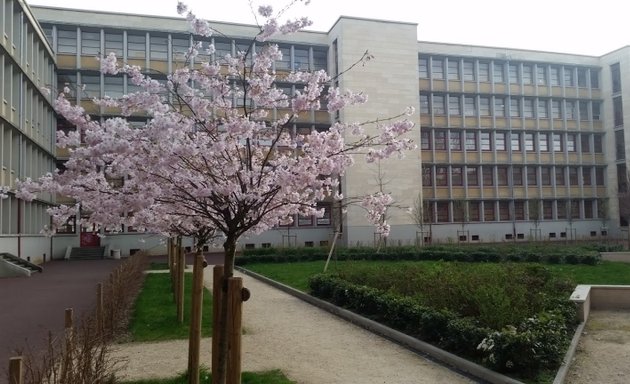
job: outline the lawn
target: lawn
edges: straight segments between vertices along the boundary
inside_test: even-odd
[[[148,274],[134,307],[130,325],[130,331],[133,341],[156,341],[176,339],[184,339],[189,337],[189,318],[191,302],[192,273],[186,273],[185,286],[184,321],[182,325],[177,322],[176,309],[171,287],[169,273],[158,273],[156,274]],[[204,288],[202,331],[202,337],[211,337],[212,327],[212,297],[208,290]]]
[[[578,284],[609,284],[630,285],[630,263],[603,261],[595,266],[584,265],[554,264],[541,264],[555,274],[570,279]],[[305,292],[308,292],[308,280],[310,276],[323,272],[325,261],[314,261],[310,262],[282,263],[248,264],[245,268],[258,273]],[[436,265],[440,261],[336,261],[332,261],[329,266],[328,271],[333,271],[345,268],[350,268],[354,265],[361,266],[368,265],[377,268],[381,266],[390,266],[395,263],[399,263],[403,265],[413,265],[419,263],[426,265]],[[474,265],[483,263],[470,263]]]
[[[289,380],[278,370],[272,370],[274,371],[260,372],[246,372],[242,373],[242,384],[295,384],[295,382]],[[185,374],[183,374],[176,377],[164,379],[153,379],[133,381],[125,381],[120,384],[179,384],[187,382]],[[200,384],[211,384],[211,376],[207,371],[203,370],[200,374]]]

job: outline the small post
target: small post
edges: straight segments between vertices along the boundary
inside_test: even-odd
[[[203,286],[204,258],[202,253],[198,250],[195,255],[193,270],[192,293],[189,345],[188,376],[189,380],[189,384],[199,384],[200,357],[201,329],[202,321]]]
[[[97,330],[100,336],[103,334],[104,317],[103,319],[104,312],[103,307],[103,286],[102,282],[97,284],[96,305],[96,314]]]
[[[9,360],[9,384],[24,384],[23,363],[23,359],[22,355],[17,357],[11,357]]]
[[[213,287],[212,291],[213,295],[213,316],[212,339],[212,349],[211,353],[212,361],[211,365],[212,371],[212,383],[214,384],[218,383],[219,377],[218,373],[219,359],[219,324],[221,317],[222,284],[224,273],[224,265],[215,265],[213,269]]]
[[[69,382],[68,375],[71,369],[73,362],[72,350],[73,338],[73,309],[68,307],[65,311],[64,323],[65,341],[65,347],[63,353],[61,372],[61,382],[65,383]]]
[[[228,280],[228,306],[227,310],[229,311],[231,320],[228,324],[228,348],[226,384],[241,384],[241,345],[242,323],[243,283],[241,277],[230,277]]]
[[[185,271],[185,261],[186,259],[183,247],[177,247],[177,273],[176,284],[177,282],[176,291],[177,319],[180,324],[184,322],[184,311]],[[181,239],[178,239],[178,244],[181,244]]]

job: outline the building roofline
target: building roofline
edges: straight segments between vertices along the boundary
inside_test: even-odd
[[[418,23],[413,22],[397,21],[393,20],[379,19],[359,17],[343,15],[338,17],[338,18],[329,29],[327,33],[330,33],[342,19],[346,19],[364,21],[379,22],[384,23],[397,24],[401,24],[412,25],[417,27]]]

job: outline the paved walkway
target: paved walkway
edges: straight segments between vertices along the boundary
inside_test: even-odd
[[[34,352],[45,348],[49,330],[56,333],[63,330],[65,308],[74,308],[75,319],[94,306],[96,298],[96,286],[98,282],[104,282],[109,274],[122,260],[53,261],[43,264],[44,272],[34,274],[30,277],[0,278],[0,383],[5,383],[7,379],[5,374],[9,359],[17,349],[24,349],[28,345]]]
[[[627,384],[630,380],[630,311],[598,311],[591,311],[585,328],[579,342],[577,352],[572,362],[565,383],[570,384],[591,384],[595,383],[618,384]]]
[[[244,286],[250,289],[252,297],[244,306],[243,370],[250,371],[280,369],[291,379],[301,384],[373,384],[442,383],[446,384],[469,383],[473,381],[383,338],[366,331],[296,298],[247,276],[243,276]],[[167,377],[187,369],[187,341],[170,341],[157,343],[138,343],[122,344],[116,347],[116,356],[130,359],[123,373],[130,378]],[[202,364],[210,366],[210,338],[202,342]],[[211,288],[211,268],[207,267],[205,285]]]

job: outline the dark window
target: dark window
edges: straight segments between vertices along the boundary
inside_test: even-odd
[[[448,186],[448,167],[442,166],[436,168],[436,185],[439,186]]]
[[[485,201],[484,204],[484,221],[494,221],[496,220],[495,207],[495,203],[492,201]]]
[[[596,181],[596,185],[599,186],[604,186],[605,184],[605,175],[604,168],[597,168],[595,169]]]
[[[589,167],[583,167],[582,170],[582,175],[583,185],[588,186],[592,185],[591,170],[591,168]]]
[[[513,166],[512,171],[512,173],[513,185],[518,186],[524,185],[523,184],[523,167],[517,166]]]
[[[449,136],[449,148],[453,151],[460,151],[462,150],[461,141],[461,132],[459,131],[450,131]]]
[[[434,134],[434,141],[435,149],[438,150],[446,150],[447,146],[446,131],[435,131]]]
[[[467,168],[466,166],[467,174],[467,185],[470,186],[477,186],[479,185],[478,174],[478,168],[469,166]]]
[[[623,108],[621,95],[613,98],[613,105],[614,123],[616,127],[622,126],[624,124],[623,117]]]
[[[490,186],[494,185],[493,172],[493,170],[491,166],[484,166],[482,171],[483,183],[484,186]]]
[[[541,181],[542,185],[547,186],[551,185],[551,168],[549,167],[541,167]]]
[[[429,166],[423,166],[422,169],[422,178],[423,186],[432,186],[433,184],[432,172],[432,168]]]
[[[451,167],[451,176],[452,186],[462,186],[463,182],[462,167]]]
[[[597,153],[603,153],[603,136],[600,134],[594,134],[593,138],[594,140],[594,152]]]
[[[510,215],[509,202],[507,201],[499,201],[499,220],[502,221],[509,221],[510,219]]]
[[[440,222],[449,222],[449,203],[447,202],[437,202],[437,221]]]
[[[578,179],[578,168],[576,167],[569,167],[569,179],[570,185],[575,186],[576,186],[579,184]]]
[[[610,66],[612,83],[612,89],[614,93],[616,92],[620,92],[621,90],[621,81],[620,64],[616,63]]]
[[[536,168],[533,166],[528,166],[527,169],[527,182],[528,186],[533,186],[537,185],[537,175]]]
[[[421,149],[424,150],[430,150],[431,148],[430,131],[421,131]]]
[[[497,167],[497,181],[498,185],[503,186],[508,185],[508,168],[505,166],[501,166]]]
[[[564,168],[562,167],[557,167],[555,168],[556,178],[556,185],[559,186],[564,186],[565,184],[565,179]]]
[[[625,142],[624,131],[622,130],[619,130],[615,131],[615,140],[616,158],[617,160],[621,160],[625,159]]]

